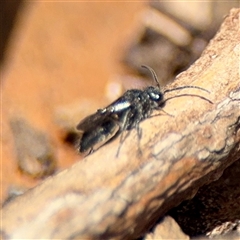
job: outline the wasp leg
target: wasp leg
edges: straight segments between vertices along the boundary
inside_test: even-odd
[[[165,113],[165,115],[172,117],[176,117],[174,115],[170,114],[164,110],[160,108],[159,111],[161,111]],[[163,114],[159,113],[158,114],[152,115],[147,118],[151,118],[159,116],[165,116]]]
[[[124,138],[124,133],[128,126],[127,123],[128,123],[128,119],[131,113],[130,108],[128,111],[124,112],[123,116],[121,117],[121,121],[119,123],[120,127],[119,132],[121,134],[120,137],[120,143],[116,154],[116,158],[118,158],[118,157],[120,150],[121,147],[126,138],[129,136],[130,132],[130,131],[127,132],[125,137]]]

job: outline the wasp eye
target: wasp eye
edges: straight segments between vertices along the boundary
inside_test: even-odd
[[[161,96],[161,94],[160,93],[150,92],[149,95],[152,100],[159,100]]]

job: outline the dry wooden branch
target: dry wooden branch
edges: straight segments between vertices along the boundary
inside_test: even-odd
[[[239,30],[240,9],[233,9],[222,25],[220,30],[204,52],[200,59],[189,69],[178,77],[170,88],[182,85],[197,85],[209,90],[211,94],[204,93],[198,89],[191,90],[191,94],[198,94],[210,99],[214,104],[209,103],[197,97],[183,97],[170,100],[163,109],[175,116],[173,117],[163,114],[144,121],[140,126],[142,130],[142,137],[139,143],[135,129],[132,131],[122,146],[118,159],[116,155],[119,144],[119,140],[110,143],[70,168],[46,180],[42,184],[20,196],[5,206],[2,210],[3,223],[1,231],[6,238],[89,239],[132,239],[138,237],[160,217],[183,200],[192,197],[200,186],[218,178],[224,169],[239,158],[240,148],[240,93],[239,70],[240,37]],[[190,93],[186,88],[181,93]],[[138,154],[140,148],[143,154]],[[169,93],[169,97],[174,95]]]

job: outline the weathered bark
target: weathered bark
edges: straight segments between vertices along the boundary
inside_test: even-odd
[[[170,209],[179,204],[182,200],[191,198],[195,194],[199,187],[220,177],[224,169],[239,158],[240,150],[240,100],[239,57],[240,49],[239,18],[240,10],[235,8],[225,20],[219,32],[211,42],[199,60],[191,67],[177,78],[170,88],[187,85],[193,85],[200,86],[210,91],[210,95],[197,89],[185,89],[178,93],[174,92],[167,94],[166,98],[178,94],[197,94],[210,99],[213,104],[196,97],[188,96],[169,100],[163,110],[175,116],[173,117],[162,113],[143,122],[140,126],[142,130],[142,136],[139,142],[137,132],[133,129],[121,147],[119,156],[116,158],[120,138],[103,147],[70,168],[48,179],[38,186],[7,204],[2,210],[3,223],[1,231],[6,238],[93,239],[125,238],[132,239],[138,237],[160,217]]]

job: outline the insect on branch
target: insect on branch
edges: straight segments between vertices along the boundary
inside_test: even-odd
[[[140,122],[150,117],[154,110],[161,110],[166,113],[163,109],[165,103],[169,100],[177,97],[190,96],[198,97],[212,104],[210,100],[202,96],[191,94],[183,94],[164,99],[165,93],[173,91],[180,90],[187,88],[193,88],[208,92],[209,94],[209,91],[203,88],[196,86],[184,86],[162,91],[161,90],[159,81],[155,72],[151,67],[143,65],[142,67],[147,69],[150,71],[157,86],[150,86],[142,90],[136,89],[132,89],[127,91],[119,98],[105,108],[97,110],[97,112],[85,118],[77,125],[77,129],[81,132],[81,137],[78,146],[79,152],[90,154],[107,143],[113,140],[120,135],[121,135],[120,143],[123,143],[124,139],[122,133],[127,130],[137,129],[139,139],[141,135],[139,125]]]

